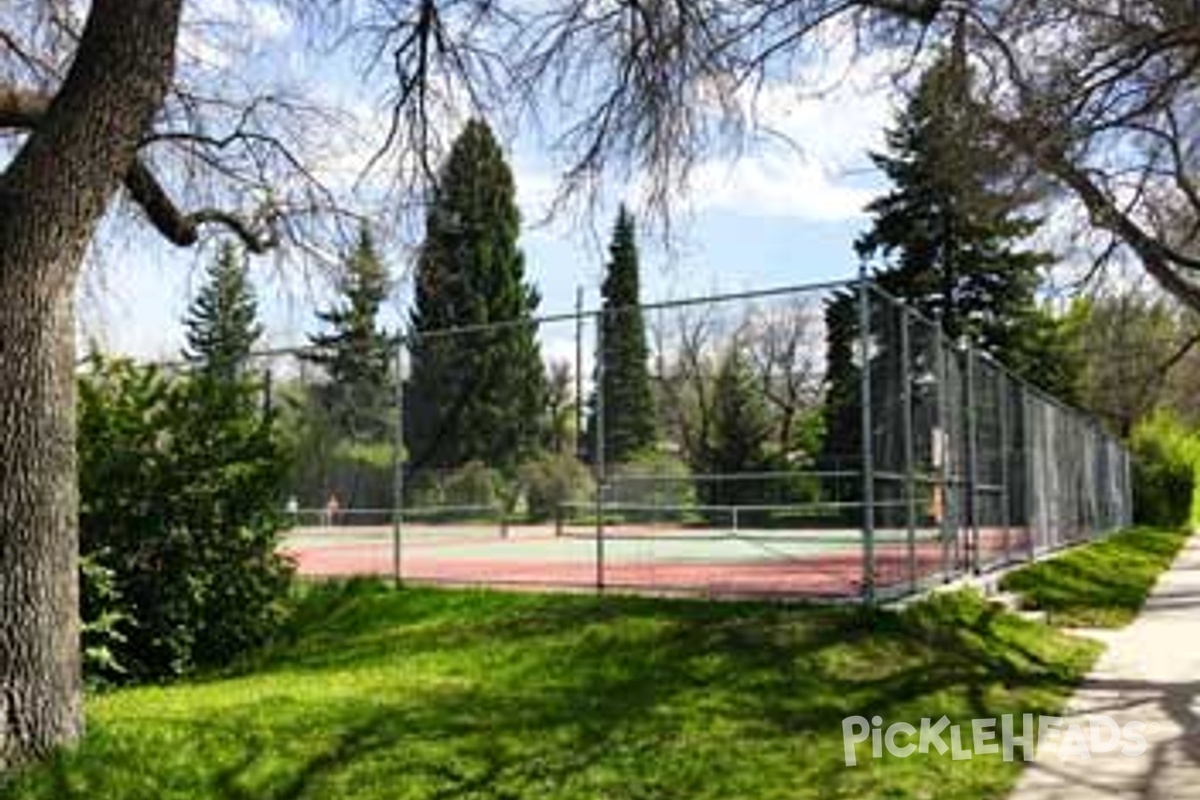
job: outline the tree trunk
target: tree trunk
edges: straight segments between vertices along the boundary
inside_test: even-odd
[[[82,730],[77,560],[77,493],[74,413],[74,288],[83,255],[164,96],[173,72],[174,46],[182,0],[93,0],[71,69],[45,115],[0,177],[0,768],[40,756],[76,738]]]
[[[74,355],[72,321],[73,294],[70,284],[40,288],[28,280],[15,287],[5,280],[0,305],[0,467],[0,764],[43,752],[56,743],[73,739],[81,728],[78,614],[74,428]]]

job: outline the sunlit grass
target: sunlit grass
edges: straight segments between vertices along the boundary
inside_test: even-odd
[[[1025,607],[1045,611],[1051,624],[1067,627],[1120,627],[1130,622],[1140,609],[1158,577],[1172,563],[1188,536],[1185,532],[1147,528],[1134,528],[1101,541],[1081,546],[1058,556],[1011,572],[1002,579],[1001,588],[1021,595]]]
[[[990,756],[954,762],[949,754],[868,760],[850,768],[844,765],[841,720],[850,714],[881,715],[889,722],[947,715],[956,720],[1056,709],[1095,655],[1095,646],[1005,613],[974,595],[948,594],[899,614],[761,604],[427,590],[394,591],[373,584],[317,588],[299,605],[293,634],[234,673],[167,687],[116,691],[90,699],[88,736],[77,749],[12,779],[3,798],[660,798],[735,800],[762,798],[1000,798],[1011,785],[1020,767]]]

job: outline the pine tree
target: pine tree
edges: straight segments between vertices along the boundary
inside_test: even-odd
[[[532,315],[541,299],[524,278],[524,258],[517,244],[520,225],[512,173],[488,125],[473,119],[456,140],[441,170],[426,222],[426,235],[417,266],[415,306],[410,316],[412,373],[407,399],[411,414],[406,427],[411,452],[409,468],[456,467],[475,460],[506,470],[535,452],[542,438],[546,393],[545,376]],[[452,335],[436,335],[431,332],[468,326],[468,331]]]
[[[355,247],[346,258],[339,286],[341,302],[317,314],[329,331],[309,336],[313,350],[309,359],[326,370],[327,383],[322,388],[322,403],[341,433],[355,440],[371,440],[386,437],[389,423],[388,415],[393,393],[390,380],[392,340],[380,327],[378,315],[389,289],[387,271],[376,250],[370,231],[364,225]]]
[[[1051,391],[1065,391],[1074,381],[1054,360],[1061,350],[1055,343],[1056,326],[1035,300],[1042,270],[1052,257],[1021,246],[1038,229],[1041,221],[1019,214],[1030,198],[1014,188],[1007,153],[990,132],[979,127],[980,115],[971,96],[971,74],[960,54],[953,50],[943,55],[923,74],[915,92],[886,135],[887,152],[871,154],[875,164],[890,180],[894,188],[868,205],[872,225],[854,244],[859,257],[873,269],[877,285],[938,322],[951,340],[966,337],[1020,374]],[[836,295],[827,306],[827,383],[825,463],[831,468],[857,462],[861,448],[860,366],[858,356],[859,296],[855,292]],[[891,376],[886,367],[900,360],[898,316],[883,313],[884,300],[871,296],[872,364],[883,378]],[[935,368],[927,361],[935,349],[920,340],[929,331],[912,326],[912,375]]]
[[[914,95],[887,135],[888,152],[872,154],[872,160],[894,185],[892,191],[871,203],[867,209],[873,218],[871,227],[854,245],[860,257],[877,265],[876,279],[881,286],[939,322],[951,338],[966,336],[1002,361],[1036,366],[1040,354],[1025,351],[1039,346],[1039,339],[1022,335],[1023,329],[1038,322],[1035,296],[1041,269],[1051,261],[1050,255],[1021,248],[1021,243],[1037,230],[1041,222],[1017,213],[1028,200],[1009,187],[1008,162],[1002,149],[988,131],[980,129],[971,92],[971,74],[961,58],[950,52],[934,63],[923,76]]]
[[[639,307],[639,264],[634,217],[622,204],[614,227],[606,276],[602,286],[603,306],[602,323],[603,327],[601,360],[603,365],[605,456],[611,463],[622,463],[653,444],[656,432],[655,410],[647,362],[648,356],[643,316]],[[589,404],[588,443],[595,443],[596,401],[594,396]]]
[[[244,375],[252,349],[264,331],[257,319],[257,305],[253,289],[248,279],[246,263],[235,245],[227,242],[206,271],[206,281],[190,306],[185,319],[187,346],[183,356],[203,374],[220,382],[232,383]]]

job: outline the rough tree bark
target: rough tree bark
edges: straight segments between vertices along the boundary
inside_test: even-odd
[[[175,44],[182,0],[93,0],[71,69],[45,113],[0,178],[0,768],[34,758],[76,738],[82,730],[77,573],[77,505],[74,412],[74,289],[80,264],[97,225],[135,159],[139,143],[162,102],[173,73]]]

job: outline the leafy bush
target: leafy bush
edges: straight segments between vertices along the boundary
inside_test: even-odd
[[[1187,427],[1169,412],[1159,412],[1136,426],[1131,439],[1135,520],[1141,524],[1177,527],[1197,519],[1197,476],[1200,469],[1200,433]]]
[[[337,420],[323,405],[316,387],[285,384],[279,388],[280,403],[279,432],[289,451],[297,455],[292,462],[287,484],[302,506],[308,508],[323,508],[331,494],[336,495],[343,508],[390,508],[394,501],[394,445],[387,436],[371,442],[357,441],[346,437]]]
[[[608,498],[612,503],[645,506],[649,505],[675,507],[696,505],[696,490],[690,469],[680,457],[665,451],[653,450],[640,453],[626,463],[613,466],[609,471],[610,490]]]
[[[532,520],[541,521],[554,518],[563,504],[584,502],[594,495],[594,483],[590,470],[573,456],[568,454],[547,454],[521,466],[519,470],[519,484],[525,500],[527,513]]]
[[[479,461],[471,461],[452,472],[446,477],[441,487],[445,504],[456,506],[495,506],[507,497],[505,482],[500,473]]]
[[[113,627],[123,635],[104,642],[122,673],[101,670],[102,677],[147,680],[183,674],[197,667],[221,665],[268,637],[281,617],[291,569],[275,552],[285,464],[270,419],[262,416],[250,386],[168,377],[156,370],[96,357],[80,384],[79,443],[81,548],[92,571],[91,606],[85,593],[85,612],[94,632]],[[121,619],[104,618],[118,600]]]
[[[117,655],[127,641],[122,629],[134,624],[117,586],[117,579],[114,571],[100,563],[96,553],[80,557],[80,603],[83,620],[82,643],[84,670],[88,682],[94,686],[120,682],[126,676],[126,672]]]

